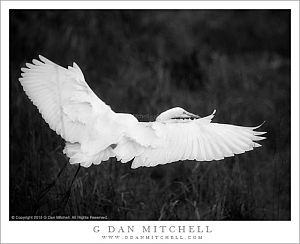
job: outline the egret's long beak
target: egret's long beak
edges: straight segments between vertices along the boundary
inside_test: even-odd
[[[184,117],[189,118],[194,118],[197,119],[201,117],[198,115],[196,115],[192,113],[185,111],[186,112],[182,112],[184,113]]]

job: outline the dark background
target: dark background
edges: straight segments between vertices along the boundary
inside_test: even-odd
[[[105,216],[112,220],[290,220],[290,172],[291,167],[290,150],[290,87],[290,10],[223,10],[129,11],[95,11],[49,11],[10,10],[10,136],[10,215],[82,215]],[[122,164],[114,159],[80,171],[74,182],[69,201],[65,197],[76,169],[76,165],[68,165],[46,196],[42,197],[42,192],[54,179],[68,159],[61,153],[65,142],[50,129],[23,91],[18,81],[21,66],[35,58],[40,54],[63,66],[71,65],[74,60],[81,68],[88,83],[98,96],[118,112],[127,112],[137,115],[142,121],[176,105],[204,117],[217,108],[215,122],[254,126],[266,121],[261,130],[268,132],[268,139],[262,142],[263,147],[247,153],[220,161],[206,162],[178,162],[153,168],[130,169],[130,163]]]

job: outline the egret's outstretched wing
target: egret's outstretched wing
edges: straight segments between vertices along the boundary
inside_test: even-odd
[[[45,120],[53,130],[67,141],[73,143],[78,142],[82,142],[91,136],[97,134],[97,130],[93,130],[94,123],[99,123],[99,120],[104,123],[114,114],[110,107],[100,100],[88,86],[80,69],[74,62],[72,67],[64,68],[39,55],[41,61],[33,59],[32,63],[26,63],[27,68],[22,68],[22,76],[19,80],[22,85],[25,92],[31,100],[37,107]]]
[[[256,127],[248,127],[236,126],[227,124],[211,123],[212,115],[207,117],[182,123],[169,123],[153,122],[151,126],[158,137],[159,135],[160,146],[152,147],[140,147],[132,164],[132,168],[136,168],[142,166],[148,167],[173,162],[180,160],[190,160],[205,161],[218,160],[248,151],[261,145],[256,142],[265,138],[260,136],[265,133],[255,131]]]

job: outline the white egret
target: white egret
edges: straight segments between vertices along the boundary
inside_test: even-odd
[[[70,159],[70,163],[88,167],[93,164],[99,164],[113,156],[123,163],[133,160],[131,167],[136,168],[143,166],[149,167],[181,160],[191,160],[204,161],[219,160],[249,151],[256,147],[262,146],[256,142],[266,138],[261,136],[266,132],[254,131],[260,126],[254,127],[237,126],[228,124],[212,123],[215,111],[211,115],[201,118],[197,115],[190,113],[179,107],[173,108],[162,113],[152,122],[139,122],[132,114],[117,113],[96,96],[86,82],[82,72],[76,63],[66,69],[39,55],[40,60],[33,59],[32,63],[26,63],[27,68],[21,68],[22,76],[19,80],[26,94],[38,109],[44,119],[55,132],[67,142],[63,151]]]

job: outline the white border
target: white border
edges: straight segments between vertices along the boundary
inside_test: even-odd
[[[45,242],[52,243],[95,243],[108,242],[100,239],[100,233],[93,233],[93,227],[98,224],[104,233],[108,225],[193,225],[210,226],[213,232],[212,234],[205,234],[202,241],[197,240],[193,242],[218,243],[241,243],[245,242],[252,243],[299,243],[299,1],[256,1],[252,2],[226,1],[197,2],[193,1],[175,2],[167,1],[155,2],[122,1],[114,2],[78,2],[43,2],[31,1],[5,2],[1,1],[1,8],[1,122],[1,241],[7,243],[41,243]],[[154,9],[242,9],[246,8],[265,9],[292,9],[292,54],[291,58],[292,68],[291,76],[292,84],[292,119],[292,190],[292,221],[286,221],[225,221],[205,221],[182,221],[178,222],[174,221],[140,221],[94,222],[90,221],[70,222],[63,221],[47,222],[16,222],[8,221],[9,191],[9,159],[9,92],[9,47],[9,9],[29,9],[56,9],[60,8],[69,9],[90,9],[94,8],[111,9],[145,9],[149,8]],[[120,240],[119,243],[141,243],[141,240]],[[179,243],[183,240],[169,240],[168,243]],[[152,240],[149,242],[163,242],[163,240]]]

